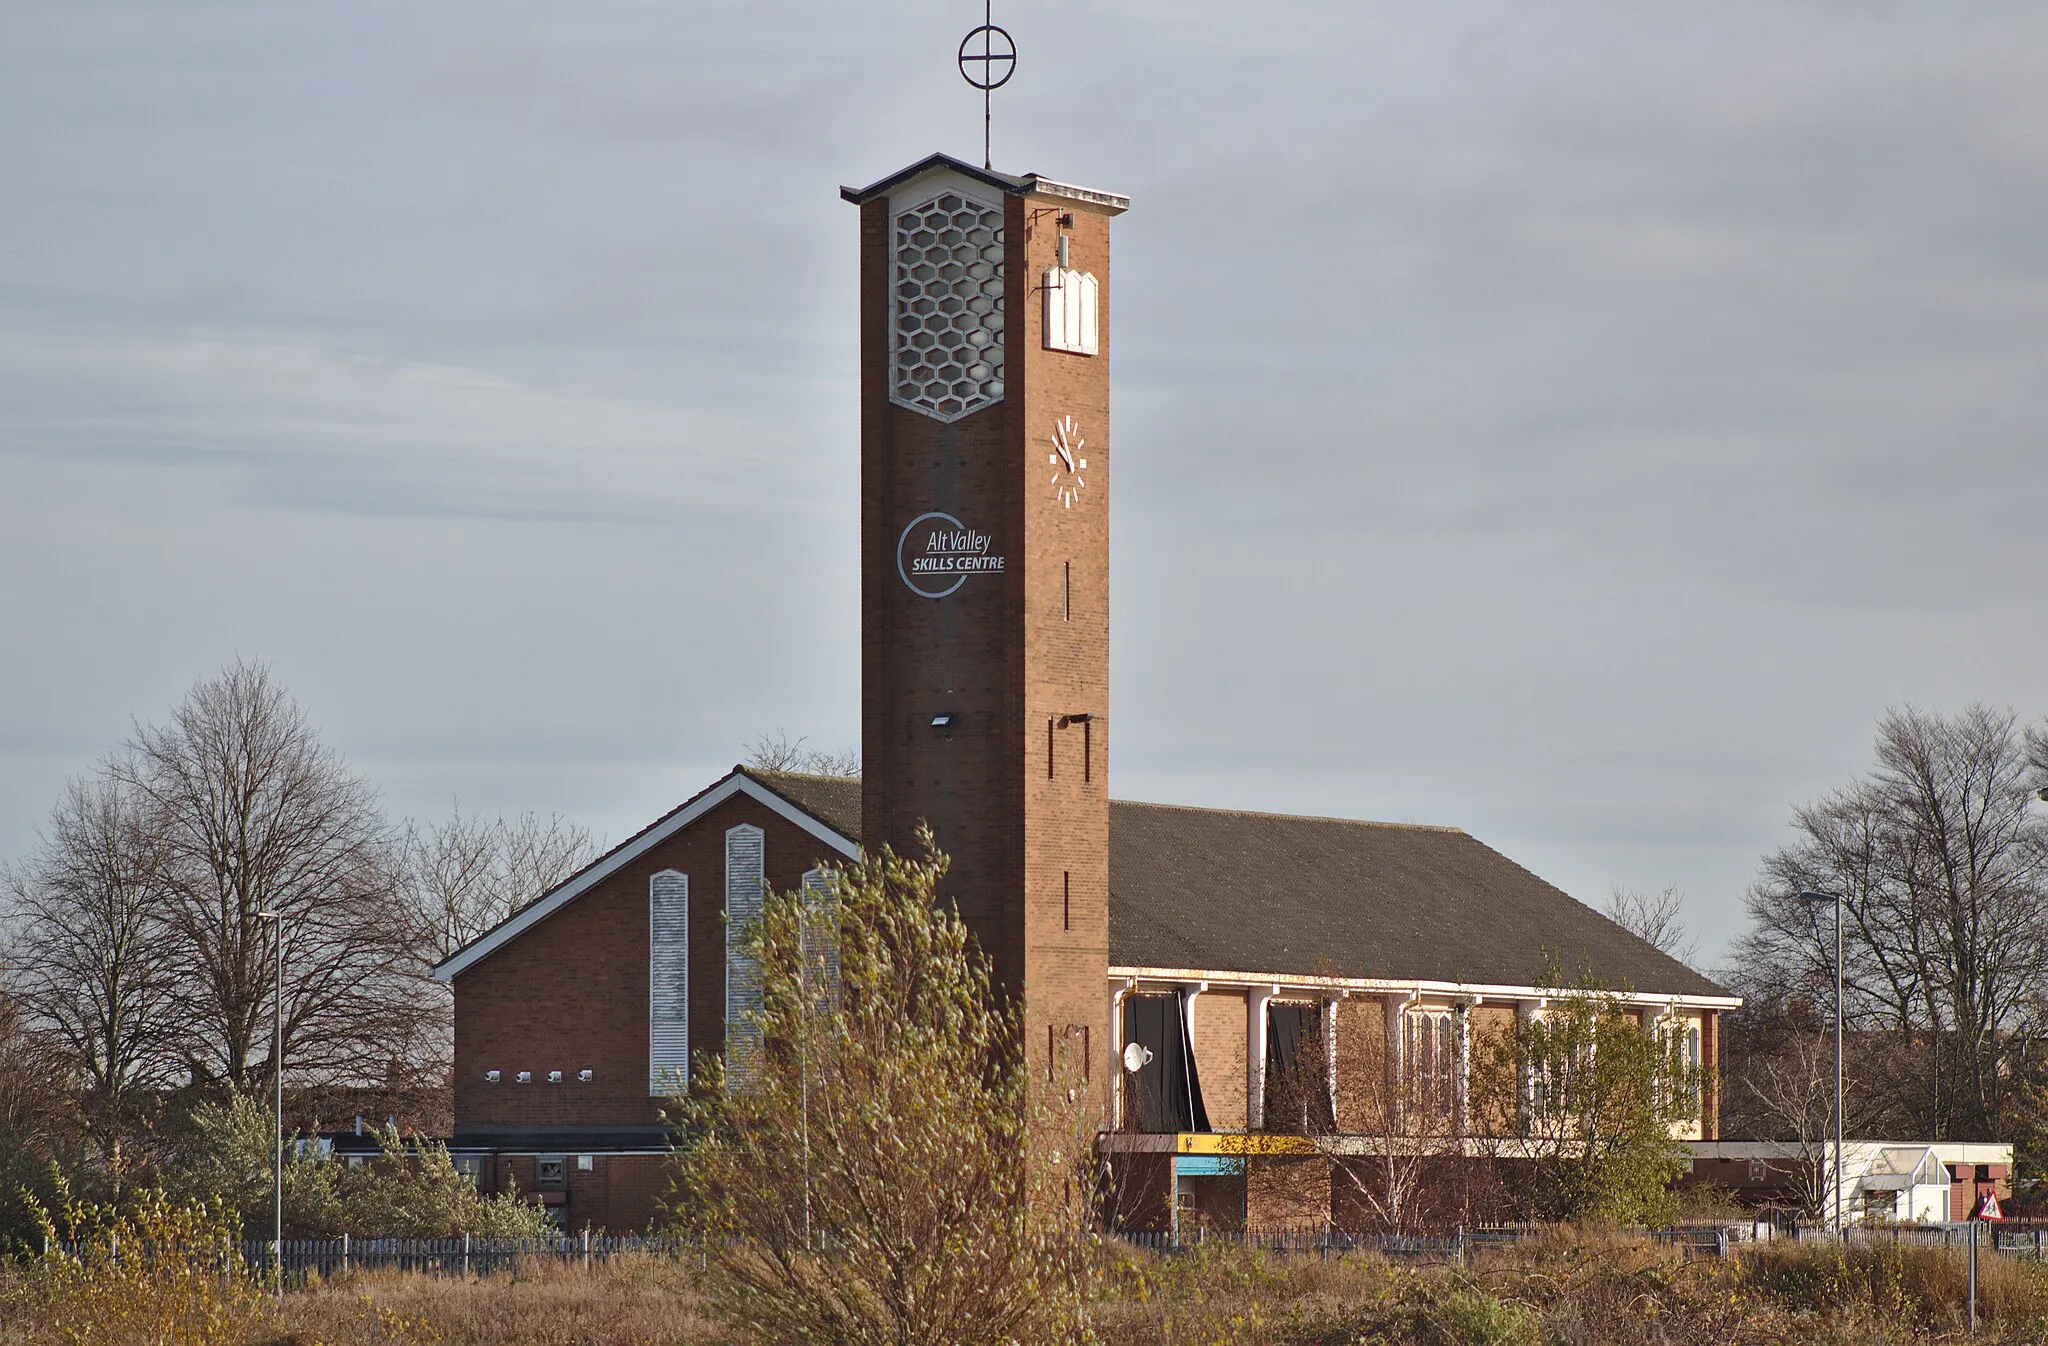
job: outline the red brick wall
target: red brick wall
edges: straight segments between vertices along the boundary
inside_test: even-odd
[[[1244,992],[1206,991],[1194,998],[1190,1033],[1205,1104],[1212,1127],[1219,1131],[1242,1131],[1247,1125],[1247,998]]]
[[[693,1054],[723,1047],[725,932],[723,920],[725,831],[742,822],[763,828],[767,881],[778,890],[792,888],[829,853],[824,843],[748,797],[727,800],[455,978],[455,1118],[458,1137],[466,1131],[527,1127],[649,1126],[660,1122],[659,1101],[648,1094],[648,885],[652,874],[671,867],[690,875],[690,1043]],[[562,1070],[564,1083],[545,1083],[549,1070]],[[531,1071],[534,1083],[514,1083],[520,1070]],[[486,1083],[485,1071],[500,1070],[501,1083]],[[576,1072],[593,1069],[593,1081],[581,1084]]]
[[[1162,1230],[1170,1227],[1172,1215],[1172,1156],[1165,1154],[1133,1153],[1108,1156],[1111,1178],[1104,1217],[1111,1228],[1132,1230]]]
[[[515,1191],[528,1200],[564,1208],[566,1228],[572,1231],[588,1228],[619,1233],[640,1232],[660,1227],[665,1221],[665,1203],[672,1186],[668,1156],[645,1154],[594,1154],[590,1171],[578,1169],[574,1152],[565,1155],[567,1187],[546,1192],[536,1187],[537,1156],[532,1154],[499,1154],[483,1182],[484,1191],[498,1193]]]
[[[1258,1231],[1321,1229],[1328,1223],[1332,1210],[1331,1161],[1323,1157],[1292,1159],[1249,1159],[1246,1165],[1246,1226]]]
[[[1003,400],[948,425],[889,401],[891,202],[869,201],[861,213],[863,755],[865,764],[863,841],[906,846],[918,821],[927,820],[952,861],[947,887],[1007,988],[1026,997],[1026,1043],[1035,1057],[1086,1044],[1086,1074],[1099,1101],[1111,1075],[1107,1004],[1108,660],[1108,216],[1074,201],[1007,196],[1006,210],[1005,393]],[[910,592],[897,572],[896,547],[910,520],[935,509],[993,537],[992,551],[1008,559],[1002,574],[976,574],[948,598],[931,599]],[[1102,356],[1084,357],[1042,350],[1040,275],[1053,256],[1059,214],[1073,215],[1072,264],[1100,282]],[[1064,414],[1079,420],[1089,466],[1082,499],[1068,510],[1054,497],[1045,465],[1053,422]],[[929,724],[939,711],[957,717],[948,730]]]
[[[1337,1001],[1336,1014],[1337,1080],[1334,1101],[1337,1127],[1340,1132],[1385,1133],[1398,1119],[1393,1082],[1388,1074],[1385,1002],[1375,997],[1358,997]]]

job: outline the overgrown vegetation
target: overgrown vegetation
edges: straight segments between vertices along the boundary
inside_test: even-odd
[[[327,1237],[339,1235],[438,1238],[458,1236],[537,1238],[554,1232],[544,1211],[511,1193],[483,1195],[468,1176],[457,1170],[444,1144],[407,1139],[390,1130],[377,1132],[383,1155],[356,1166],[319,1156],[315,1148],[288,1136],[282,1179],[286,1238]],[[224,1105],[203,1104],[194,1109],[186,1148],[166,1171],[166,1185],[174,1198],[213,1203],[242,1217],[246,1228],[266,1238],[272,1226],[274,1193],[272,1158],[275,1136],[273,1115],[252,1100],[237,1095]]]
[[[124,1208],[69,1200],[54,1211],[34,1206],[51,1251],[30,1260],[0,1281],[0,1341],[30,1343],[179,1344],[183,1346],[222,1346],[259,1340],[267,1319],[263,1299],[241,1262],[239,1220],[220,1204],[177,1203],[157,1192],[145,1192]]]
[[[994,996],[988,962],[940,893],[947,863],[921,831],[922,855],[906,858],[886,848],[828,876],[816,890],[768,895],[760,919],[740,936],[759,970],[761,1008],[740,1031],[729,1061],[703,1056],[673,1118],[687,1138],[676,1156],[676,1222],[710,1251],[705,1287],[714,1311],[747,1341],[971,1344],[1084,1339],[1089,1211],[1088,1138],[1078,1093],[1035,1083],[1026,1069],[1020,1013]]]
[[[1708,1078],[1685,1060],[1679,1039],[1639,1020],[1622,997],[1584,972],[1569,975],[1554,967],[1545,975],[1545,1003],[1539,1014],[1518,1018],[1512,1030],[1482,1038],[1473,1045],[1472,1084],[1477,1131],[1502,1160],[1497,1173],[1521,1220],[1594,1220],[1634,1225],[1666,1224],[1677,1209],[1672,1185],[1683,1174],[1686,1151],[1672,1136],[1673,1126],[1697,1119]]]
[[[1403,1265],[1372,1256],[1279,1256],[1210,1244],[1174,1257],[1102,1247],[1088,1309],[1100,1339],[1138,1346],[1671,1346],[1887,1346],[1932,1342],[2036,1343],[2048,1339],[2048,1268],[1989,1256],[1980,1264],[1980,1331],[1967,1333],[1964,1264],[1960,1251],[1889,1246],[1766,1245],[1723,1260],[1689,1260],[1678,1250],[1593,1227],[1567,1227],[1461,1265]],[[17,1343],[174,1341],[262,1346],[363,1346],[403,1343],[472,1346],[567,1346],[572,1343],[740,1346],[763,1338],[715,1317],[696,1258],[631,1257],[593,1269],[539,1266],[511,1278],[484,1280],[364,1273],[287,1296],[278,1304],[214,1275],[205,1260],[180,1270],[102,1259],[79,1269],[39,1260],[0,1275],[0,1342]],[[1073,1337],[1019,1335],[1020,1346],[1062,1346]],[[121,1246],[147,1225],[129,1225]]]

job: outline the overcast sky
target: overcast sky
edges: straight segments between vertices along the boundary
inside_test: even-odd
[[[1460,825],[1583,899],[1677,884],[1710,958],[1741,926],[1740,895],[1796,803],[1860,771],[1886,705],[2048,707],[2048,6],[1977,0],[1432,0],[1428,3],[1002,2],[1022,58],[995,111],[996,165],[1130,194],[1115,237],[1114,786],[1121,797]],[[558,809],[615,841],[711,780],[765,730],[857,744],[855,213],[836,196],[937,149],[978,157],[981,110],[951,58],[981,6],[954,0],[746,3],[0,2],[0,857],[26,848],[61,784],[234,655],[265,658],[398,814]]]

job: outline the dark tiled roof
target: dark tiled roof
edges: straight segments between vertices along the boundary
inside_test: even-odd
[[[862,784],[858,777],[826,776],[770,770],[741,766],[734,769],[774,792],[849,840],[858,841],[861,826]]]
[[[1459,829],[1111,802],[1111,960],[1114,965],[1301,975],[1310,973],[1507,985],[1532,985],[1552,961],[1569,971],[1587,965],[1603,980],[1644,992],[1723,996],[1725,990]],[[748,770],[747,774],[850,840],[859,840],[861,784],[858,779]]]
[[[1248,972],[1307,973],[1530,986],[1552,960],[1570,970],[1585,964],[1605,981],[1647,993],[1726,995],[1717,985],[1458,829],[1161,806],[1118,801],[1111,804],[1111,962],[1116,965]]]

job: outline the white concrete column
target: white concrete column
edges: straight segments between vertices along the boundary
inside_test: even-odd
[[[1267,1005],[1278,993],[1278,987],[1249,989],[1248,996],[1247,1038],[1247,1101],[1246,1114],[1248,1131],[1258,1130],[1263,1124],[1263,1102],[1267,1047]]]
[[[1471,1129],[1470,1106],[1470,1077],[1472,1044],[1471,1009],[1480,1000],[1474,1000],[1458,1004],[1454,1009],[1456,1029],[1457,1056],[1454,1080],[1454,1130],[1461,1136],[1469,1134]]]
[[[1325,1086],[1334,1117],[1337,1097],[1337,1057],[1338,999],[1333,997],[1322,1000],[1320,1014],[1320,1025],[1324,1051]]]
[[[1383,997],[1387,1044],[1385,1056],[1388,1073],[1387,1085],[1392,1106],[1388,1110],[1391,1114],[1392,1129],[1398,1133],[1405,1129],[1406,1113],[1406,1083],[1408,1076],[1405,1024],[1407,1007],[1416,999],[1415,993],[1392,993]]]
[[[1122,1002],[1131,989],[1129,984],[1112,987],[1110,1010],[1110,1081],[1109,1088],[1111,1107],[1111,1130],[1121,1130],[1124,1107],[1124,1072],[1122,1062]]]

